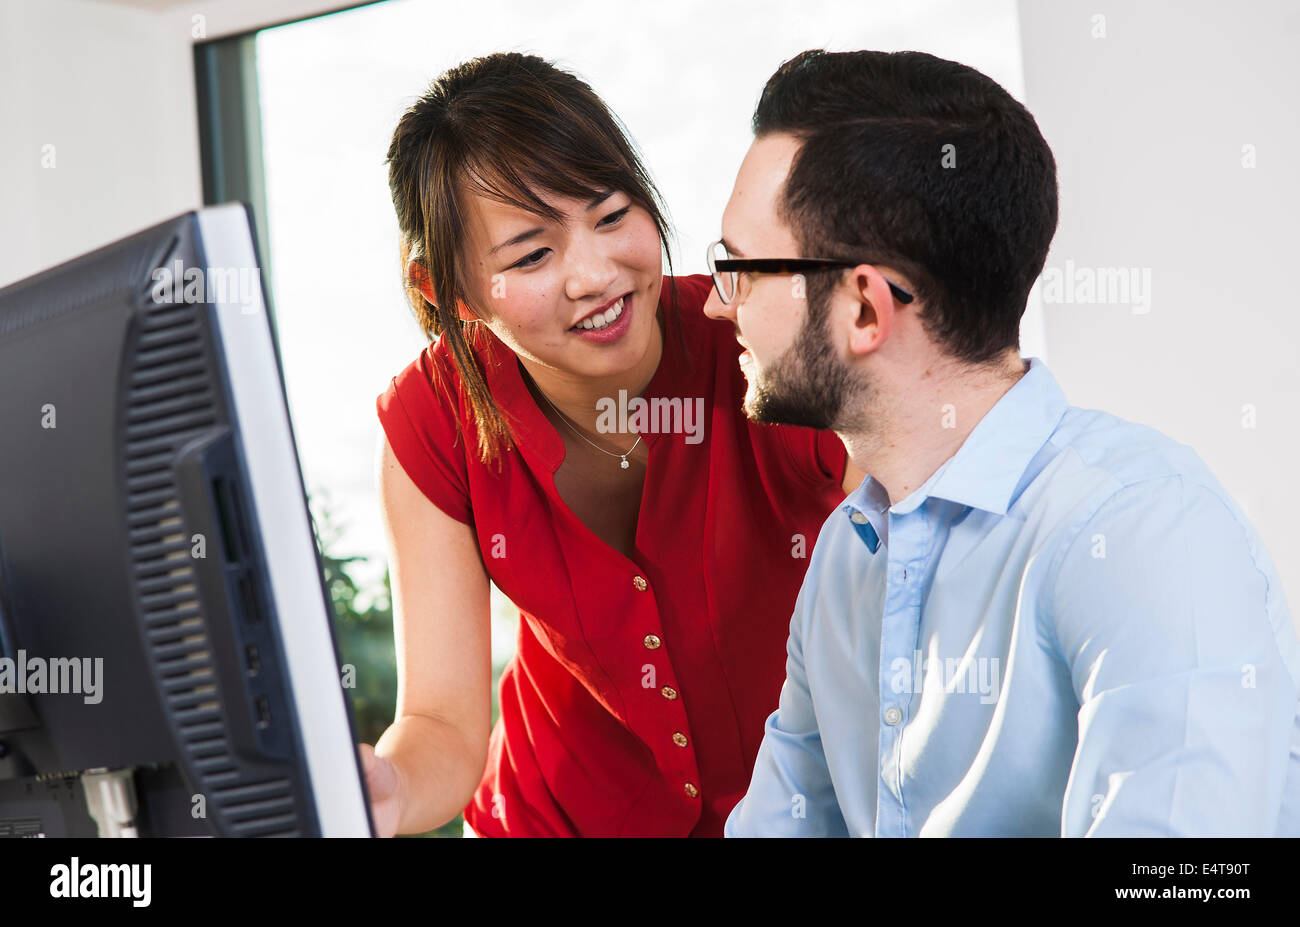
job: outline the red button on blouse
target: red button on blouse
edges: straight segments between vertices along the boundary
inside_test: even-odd
[[[517,651],[499,680],[500,711],[481,784],[463,814],[471,827],[484,836],[720,836],[727,814],[746,792],[767,716],[779,706],[791,612],[820,528],[842,497],[846,452],[835,434],[798,427],[754,424],[741,411],[746,382],[737,361],[740,350],[732,323],[710,319],[701,312],[712,282],[704,275],[677,278],[680,306],[673,312],[667,277],[659,311],[666,327],[662,359],[642,397],[703,399],[703,441],[689,444],[690,434],[644,432],[648,458],[632,559],[606,545],[563,503],[553,480],[566,452],[563,441],[524,385],[517,357],[485,328],[471,343],[516,440],[499,470],[478,462],[473,414],[442,338],[430,344],[376,399],[379,417],[397,460],[424,494],[451,516],[474,527],[489,577],[521,611]],[[455,654],[430,654],[428,659],[456,659]]]

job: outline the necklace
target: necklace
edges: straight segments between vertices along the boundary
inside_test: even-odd
[[[573,425],[565,414],[554,405],[535,382],[533,384],[537,392],[556,413],[561,419],[576,435],[596,449],[607,455],[620,458],[620,467],[627,470],[630,465],[627,458],[639,445],[641,438],[639,434],[632,447],[625,454],[617,454],[600,447],[585,436]]]

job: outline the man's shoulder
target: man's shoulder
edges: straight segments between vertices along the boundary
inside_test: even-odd
[[[1300,681],[1300,650],[1275,561],[1250,517],[1193,449],[1156,430],[1107,413],[1070,407],[1051,440],[1061,449],[1046,499],[1056,495],[1057,506],[1043,505],[1038,524],[1044,527],[1044,576],[1057,604],[1111,602],[1110,606],[1082,610],[1086,626],[1106,621],[1120,595],[1150,605],[1164,597],[1171,603],[1184,603],[1190,595],[1201,606],[1224,620],[1243,620],[1253,607],[1266,616],[1292,678]]]
[[[1157,509],[1185,505],[1195,498],[1216,500],[1226,515],[1251,531],[1245,514],[1198,453],[1191,447],[1150,426],[1133,422],[1107,412],[1070,406],[1048,442],[1038,470],[1023,495],[1029,507],[1050,508],[1062,517],[1060,528],[1077,527],[1099,513],[1114,510],[1122,498],[1128,507]]]
[[[1203,484],[1219,493],[1224,490],[1195,450],[1152,427],[1124,419],[1108,412],[1070,406],[1050,440],[1055,446],[1073,455],[1078,465],[1108,476],[1116,489],[1151,480],[1177,477],[1194,484]]]
[[[1158,430],[1103,411],[1070,407],[1049,442],[1058,452],[1043,474],[1050,477],[1038,495],[1050,504],[1054,497],[1059,541],[1073,541],[1086,524],[1099,531],[1109,522],[1117,525],[1164,524],[1171,530],[1164,537],[1169,543],[1182,542],[1175,534],[1194,529],[1205,534],[1217,532],[1222,540],[1245,544],[1262,570],[1271,569],[1271,561],[1247,515],[1195,450]],[[1198,519],[1198,527],[1187,524],[1187,519]]]

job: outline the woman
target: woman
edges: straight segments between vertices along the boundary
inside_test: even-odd
[[[469,835],[721,835],[726,816],[747,788],[766,718],[778,705],[790,613],[820,526],[860,474],[846,475],[846,453],[834,433],[750,423],[741,411],[745,385],[734,328],[703,316],[710,278],[662,276],[668,233],[656,190],[617,121],[586,83],[534,56],[498,53],[444,73],[398,123],[387,157],[412,306],[431,343],[376,401],[383,429],[379,482],[390,550],[399,677],[397,719],[374,747],[360,745],[380,834],[429,831],[463,811]],[[490,732],[489,579],[520,608],[518,651],[500,680],[500,720]]]

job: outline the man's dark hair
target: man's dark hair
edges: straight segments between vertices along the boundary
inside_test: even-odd
[[[982,363],[1019,344],[1019,323],[1032,285],[1041,272],[1058,220],[1055,160],[1032,115],[992,79],[967,66],[919,52],[862,51],[835,53],[810,49],[783,64],[767,82],[752,118],[755,137],[788,132],[801,139],[778,210],[807,257],[851,259],[894,266],[911,279],[924,306],[922,320],[927,332],[952,355],[968,363]],[[815,305],[814,290],[830,289],[814,277],[809,286],[810,306]]]

